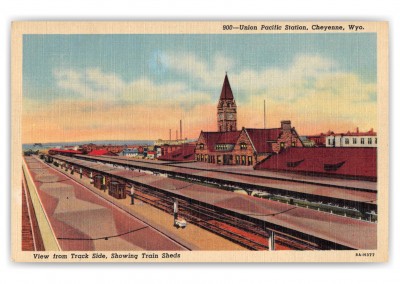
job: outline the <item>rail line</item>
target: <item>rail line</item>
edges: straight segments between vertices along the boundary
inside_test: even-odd
[[[179,200],[179,214],[189,222],[201,227],[209,231],[219,235],[248,249],[253,250],[264,250],[268,249],[268,233],[260,227],[250,222],[216,211],[212,209],[182,200]],[[173,202],[171,198],[160,192],[150,190],[143,187],[136,188],[135,197],[140,200],[168,213],[173,215]],[[276,244],[294,250],[319,250],[319,245],[294,238],[289,239],[286,235],[278,234],[275,239]]]
[[[43,251],[44,249],[43,241],[39,231],[35,213],[33,207],[26,180],[24,175],[22,178],[22,238],[22,250],[31,251]]]

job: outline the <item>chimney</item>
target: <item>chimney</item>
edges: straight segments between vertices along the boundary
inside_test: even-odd
[[[284,120],[282,121],[281,122],[281,129],[284,130],[291,130],[291,121],[289,120]]]
[[[180,140],[182,140],[182,120],[180,120]]]
[[[178,140],[178,130],[176,130],[176,140]]]
[[[172,138],[171,133],[171,129],[169,129],[169,139],[171,142]]]
[[[359,127],[356,128],[356,133],[359,133]]]

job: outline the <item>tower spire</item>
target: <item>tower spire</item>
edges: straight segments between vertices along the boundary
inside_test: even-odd
[[[235,100],[233,94],[228,77],[226,72],[224,80],[217,109],[218,110],[217,114],[218,118],[218,131],[223,132],[236,131],[237,127],[236,114],[237,110]]]
[[[234,100],[233,93],[230,84],[227,74],[226,75],[224,81],[223,86],[221,91],[220,100],[225,100],[227,99]]]

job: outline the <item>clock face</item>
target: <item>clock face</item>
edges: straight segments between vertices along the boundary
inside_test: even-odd
[[[231,119],[230,120],[234,119],[234,115],[232,113],[228,113],[230,114],[227,114],[227,119]]]
[[[218,114],[219,121],[220,120],[224,119],[223,118],[223,114],[222,113]]]

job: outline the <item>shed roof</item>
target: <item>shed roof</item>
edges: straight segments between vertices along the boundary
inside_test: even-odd
[[[312,173],[321,174],[329,176],[349,176],[362,179],[376,180],[377,176],[377,148],[358,147],[356,148],[345,147],[331,148],[301,148],[291,147],[283,151],[279,154],[271,156],[255,166],[255,169],[305,173]]]

